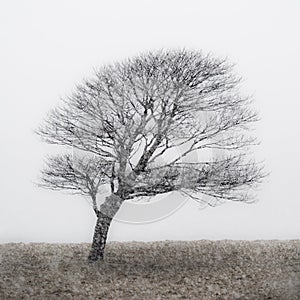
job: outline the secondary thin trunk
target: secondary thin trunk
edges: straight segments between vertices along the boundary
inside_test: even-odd
[[[106,198],[105,202],[100,206],[100,210],[95,228],[92,245],[88,259],[91,261],[103,260],[104,256],[104,251],[106,243],[108,231],[112,220],[115,215],[119,209],[123,201],[121,198],[116,195],[112,194],[112,195]]]

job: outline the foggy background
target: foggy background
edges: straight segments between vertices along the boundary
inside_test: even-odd
[[[236,63],[235,72],[244,78],[242,93],[253,95],[261,120],[257,125],[255,134],[262,143],[254,151],[256,160],[266,160],[266,170],[272,172],[260,189],[258,204],[228,203],[218,207],[199,210],[196,202],[190,200],[171,216],[158,222],[142,225],[131,225],[113,221],[109,234],[109,240],[127,241],[132,240],[152,240],[227,239],[300,239],[299,168],[300,164],[299,147],[300,128],[299,123],[299,83],[300,55],[299,30],[300,26],[298,1],[240,1],[236,0],[220,1],[129,0],[125,1],[65,1],[61,0],[45,1],[12,1],[1,1],[0,8],[0,83],[1,87],[0,128],[0,243],[13,242],[91,242],[96,219],[92,209],[82,197],[41,189],[35,185],[46,154],[55,152],[61,148],[41,143],[33,131],[42,122],[48,111],[56,105],[61,97],[68,95],[81,80],[92,75],[94,68],[150,50],[176,48],[184,48],[209,52],[218,57],[228,57],[229,61]]]

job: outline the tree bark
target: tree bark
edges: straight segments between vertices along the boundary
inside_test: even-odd
[[[110,225],[113,218],[119,209],[123,201],[118,195],[112,194],[106,198],[104,203],[100,207],[100,211],[97,220],[94,233],[93,240],[90,252],[88,258],[89,262],[90,261],[104,260],[104,251],[106,244],[107,236]]]

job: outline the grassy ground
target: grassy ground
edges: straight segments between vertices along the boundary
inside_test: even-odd
[[[86,244],[4,244],[0,245],[0,299],[181,299],[280,299],[285,300],[300,299],[300,239],[290,241],[225,241],[165,242],[143,243],[138,242],[124,243],[107,243],[105,262],[88,264],[86,260],[90,245]]]

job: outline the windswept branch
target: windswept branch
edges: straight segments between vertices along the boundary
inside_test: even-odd
[[[41,172],[39,186],[54,190],[65,190],[73,194],[80,194],[91,198],[94,211],[98,216],[99,212],[96,199],[101,185],[109,183],[111,176],[112,165],[103,159],[96,159],[92,157],[84,157],[72,156],[69,154],[64,154],[62,155],[52,156],[47,158],[45,167]]]
[[[246,201],[251,201],[251,196],[243,193],[247,189],[256,187],[266,175],[263,171],[263,166],[251,161],[246,161],[243,155],[236,155],[207,162],[197,163],[182,163],[165,166],[150,168],[138,177],[138,183],[131,191],[129,198],[141,196],[152,196],[174,191],[183,191],[191,196],[197,194],[199,195],[204,194],[219,200]]]

